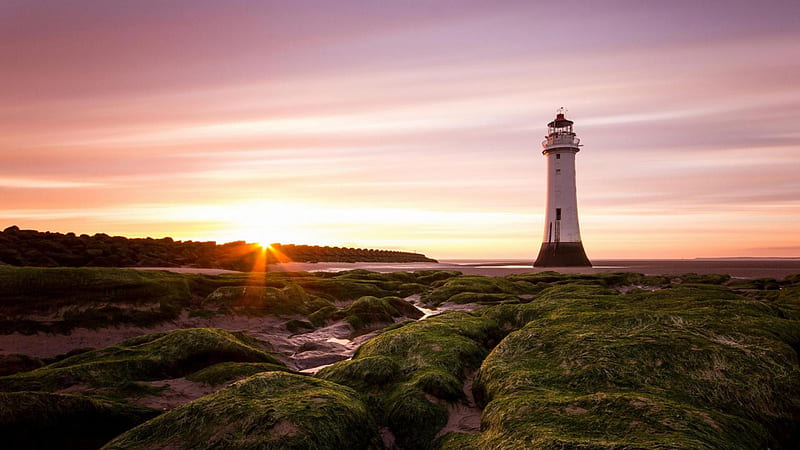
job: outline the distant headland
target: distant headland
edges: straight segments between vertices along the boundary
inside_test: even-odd
[[[260,259],[266,258],[267,263],[276,263],[280,261],[305,262],[386,262],[395,263],[424,262],[433,263],[438,262],[419,253],[385,250],[287,244],[271,244],[270,251],[264,252],[260,245],[241,241],[218,244],[213,241],[176,241],[169,237],[159,238],[129,238],[98,233],[94,235],[23,230],[16,226],[11,226],[0,232],[0,265],[52,267],[179,267],[212,268],[245,271],[252,270]]]

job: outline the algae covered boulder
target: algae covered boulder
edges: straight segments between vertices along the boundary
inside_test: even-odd
[[[181,309],[189,306],[193,299],[186,276],[162,271],[149,271],[108,268],[45,268],[0,266],[0,332],[5,333],[19,332],[29,334],[40,332],[53,332],[64,333],[78,327],[94,329],[123,324],[148,326],[177,318]]]
[[[113,346],[78,354],[29,372],[20,373],[0,378],[0,390],[10,391],[29,390],[56,390],[79,384],[94,387],[113,387],[136,381],[145,381],[181,377],[217,363],[229,361],[238,362],[259,362],[284,366],[278,360],[261,348],[259,342],[243,334],[217,329],[195,328],[148,334],[127,340]]]
[[[398,297],[389,297],[379,298],[370,296],[366,296],[358,299],[346,308],[331,315],[331,319],[343,319],[349,323],[355,330],[360,330],[378,325],[385,325],[393,323],[395,318],[407,317],[414,319],[418,319],[425,314],[414,306]]]
[[[516,283],[503,278],[498,278],[479,276],[463,275],[444,279],[433,284],[434,289],[421,297],[425,303],[436,305],[450,301],[465,303],[476,301],[499,301],[506,300],[511,296],[534,293],[538,290],[534,286],[527,283]],[[479,295],[475,294],[491,294],[494,296]]]
[[[158,415],[160,411],[118,403],[107,400],[84,396],[38,392],[16,392],[12,393],[0,393],[0,434],[4,448],[57,448],[61,449],[80,448],[97,448],[124,431],[129,429]]]
[[[626,295],[576,284],[553,287],[545,291],[531,304],[499,307],[508,318],[510,309],[518,309],[517,317],[527,317],[523,328],[508,335],[483,362],[474,384],[476,399],[485,406],[480,434],[473,436],[453,435],[441,441],[444,448],[508,448],[529,446],[539,448],[792,448],[798,441],[797,417],[800,410],[800,368],[795,350],[800,323],[787,318],[778,308],[740,296],[723,286],[682,284],[678,287],[651,292],[640,291]],[[486,310],[486,316],[499,317],[497,311]]]
[[[330,304],[326,301],[313,298],[307,294],[303,288],[295,284],[289,284],[282,288],[267,286],[229,286],[219,287],[207,297],[203,303],[204,308],[213,307],[221,311],[236,312],[245,312],[261,314],[307,314]]]
[[[305,376],[280,372],[268,372],[258,374],[168,412],[121,435],[103,448],[110,449],[145,448],[189,448],[342,449],[365,449],[382,448],[378,429],[366,406],[352,389],[323,380]]]
[[[222,362],[200,370],[187,376],[187,380],[215,386],[238,380],[258,373],[270,371],[290,371],[286,366],[270,363],[248,362]]]
[[[330,279],[322,278],[319,276],[295,281],[308,293],[322,297],[330,301],[352,301],[364,296],[386,297],[394,293],[390,290],[382,287],[382,283],[369,279]]]
[[[467,377],[479,367],[488,350],[500,336],[500,331],[493,320],[463,312],[448,312],[417,322],[408,323],[386,331],[362,345],[351,360],[339,362],[321,370],[318,377],[352,387],[367,395],[375,413],[392,432],[400,448],[426,448],[432,443],[436,435],[448,421],[448,405],[466,401],[463,386]]]

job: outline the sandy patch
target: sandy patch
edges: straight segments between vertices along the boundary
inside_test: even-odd
[[[211,318],[190,318],[185,311],[180,318],[174,322],[166,322],[147,328],[128,326],[111,327],[94,330],[79,328],[71,330],[69,334],[40,333],[29,335],[17,333],[0,335],[0,355],[7,354],[22,354],[38,357],[50,357],[64,354],[75,349],[106,347],[130,338],[156,332],[187,328],[204,327],[219,328],[233,331],[242,330],[246,331],[257,330],[265,334],[288,334],[284,324],[289,319],[272,317],[228,316],[218,316]]]
[[[588,410],[584,408],[575,406],[569,406],[565,408],[565,413],[572,415],[575,415],[584,414],[588,412]]]
[[[446,405],[448,412],[448,423],[437,433],[436,438],[441,436],[450,432],[458,432],[472,434],[480,433],[480,426],[482,410],[476,406],[472,390],[474,379],[477,372],[471,372],[466,378],[464,384],[463,391],[466,397],[466,401],[455,403],[447,403]]]
[[[385,449],[393,450],[397,448],[395,443],[396,439],[394,435],[391,430],[387,427],[381,427],[379,430]]]
[[[299,429],[296,425],[290,422],[284,420],[277,423],[270,431],[272,435],[277,436],[284,436],[293,435],[297,433]]]
[[[218,386],[211,386],[200,383],[190,381],[183,378],[177,378],[164,380],[147,382],[151,386],[163,388],[157,395],[144,397],[135,401],[134,403],[143,406],[166,411],[214,392],[225,386],[225,384]]]

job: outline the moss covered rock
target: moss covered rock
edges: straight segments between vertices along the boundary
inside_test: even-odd
[[[313,312],[325,306],[330,306],[330,303],[321,299],[310,297],[303,288],[295,284],[289,284],[282,288],[263,286],[227,286],[218,288],[205,299],[202,306],[215,308],[230,312],[245,312],[249,313],[282,315],[300,314],[305,315]]]
[[[800,409],[800,369],[795,351],[800,323],[787,318],[777,307],[740,296],[723,286],[682,284],[675,288],[621,295],[596,287],[577,284],[552,287],[531,304],[493,308],[484,314],[496,318],[522,318],[523,328],[507,336],[484,361],[475,382],[475,398],[486,406],[482,420],[482,434],[472,437],[457,436],[442,441],[477,447],[503,448],[529,445],[540,448],[586,447],[591,448],[749,448],[791,446],[798,440],[797,414]]]
[[[158,415],[159,411],[147,408],[137,407],[101,399],[83,396],[37,392],[16,392],[14,393],[0,393],[0,434],[5,448],[55,448],[64,449],[97,448],[123,432]]]
[[[307,292],[321,297],[331,301],[352,301],[364,296],[384,297],[393,295],[393,292],[381,286],[382,283],[374,280],[366,279],[330,279],[316,277],[296,281]]]
[[[377,427],[367,408],[355,391],[331,382],[304,376],[278,372],[268,372],[256,375],[157,417],[121,435],[104,447],[108,449],[141,448],[216,448],[319,449],[369,449],[382,447]]]
[[[463,294],[500,294],[513,295],[534,293],[535,291],[527,285],[519,284],[504,278],[498,278],[478,276],[468,276],[464,275],[446,279],[433,285],[434,289],[422,296],[422,300],[426,303],[434,305],[438,305],[445,302],[452,301],[453,297],[461,294],[460,301],[465,302],[470,298]]]
[[[79,384],[95,387],[114,387],[132,382],[181,377],[220,362],[260,362],[284,366],[279,361],[259,347],[259,342],[242,334],[216,329],[196,328],[149,334],[124,341],[117,345],[79,354],[31,371],[0,378],[0,389],[7,391],[32,390],[56,390]]]
[[[335,320],[345,320],[357,331],[382,325],[384,326],[393,323],[395,318],[406,317],[416,319],[421,317],[425,314],[414,306],[398,297],[387,297],[379,298],[370,296],[366,296],[358,299],[350,305],[343,309],[330,314],[328,318]],[[316,320],[320,320],[316,317],[309,319]]]
[[[214,386],[228,383],[242,379],[258,373],[270,371],[290,371],[286,366],[270,363],[227,362],[223,362],[205,368],[186,376],[187,380]]]
[[[419,322],[411,322],[386,331],[361,346],[351,360],[337,363],[320,371],[319,377],[352,387],[368,395],[375,414],[383,419],[383,424],[391,428],[401,448],[429,448],[438,431],[448,422],[446,403],[463,400],[463,384],[467,375],[477,368],[501,333],[493,320],[462,312],[451,312],[438,315]]]
[[[177,318],[181,309],[190,306],[192,298],[187,278],[179,274],[160,271],[146,271],[106,268],[40,268],[0,266],[0,333],[68,332],[77,327],[94,329],[122,324],[147,326]],[[48,320],[32,320],[30,316],[47,316]]]

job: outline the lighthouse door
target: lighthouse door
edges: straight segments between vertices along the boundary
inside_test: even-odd
[[[561,212],[561,208],[556,208],[556,212],[555,233],[555,242],[560,242],[560,234]]]

